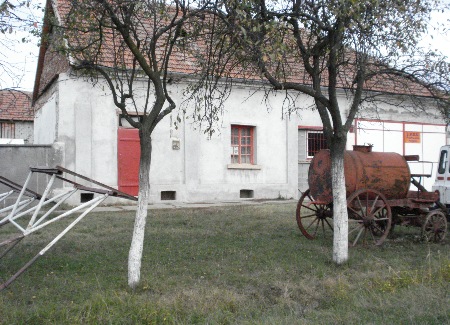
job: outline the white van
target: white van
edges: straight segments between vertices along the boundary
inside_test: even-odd
[[[450,165],[449,161],[450,155],[450,145],[446,145],[441,147],[440,152],[438,167],[437,169],[435,182],[432,188],[433,191],[439,191],[439,196],[440,202],[450,209]]]

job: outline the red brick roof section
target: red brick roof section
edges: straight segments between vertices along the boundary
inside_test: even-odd
[[[42,69],[38,69],[35,87],[34,100],[43,92],[45,88],[51,81],[53,77],[64,71],[69,71],[68,59],[51,49],[51,45],[46,44],[46,50],[40,52],[39,65]],[[413,82],[400,77],[392,77],[376,76],[371,80],[367,81],[364,86],[365,90],[386,93],[402,94],[420,96],[430,96],[431,94],[428,89],[418,83]],[[200,67],[197,60],[192,54],[183,52],[181,49],[175,48],[170,59],[169,66],[169,72],[187,75],[197,75],[200,71]],[[305,71],[303,65],[297,63],[302,60],[293,53],[291,58],[285,62],[291,72],[285,77],[287,81],[302,84],[311,84],[311,80]],[[103,42],[103,49],[99,56],[99,64],[109,67],[114,66],[114,57],[113,34],[110,32],[105,32]],[[47,11],[53,11],[61,22],[63,24],[70,11],[72,1],[68,0],[47,0]],[[256,81],[262,79],[254,67],[243,67],[238,65],[229,67],[230,77],[238,79],[244,79]],[[338,88],[348,88],[352,82],[355,73],[353,65],[339,72]],[[205,44],[200,41],[194,45],[200,51],[205,48]],[[127,52],[125,59],[126,63],[131,62],[131,53]],[[324,75],[322,86],[326,87],[328,85],[326,75]],[[350,50],[347,55],[351,61],[354,57],[354,53]],[[156,55],[162,57],[162,49],[158,49]],[[78,40],[82,42],[81,36]]]
[[[34,117],[34,112],[31,106],[31,93],[14,90],[0,90],[0,120],[30,121],[33,121]]]

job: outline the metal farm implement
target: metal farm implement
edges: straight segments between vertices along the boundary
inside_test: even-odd
[[[79,222],[101,203],[111,196],[137,201],[136,198],[99,182],[59,166],[52,168],[31,168],[23,187],[1,176],[0,183],[8,188],[7,192],[0,194],[0,203],[10,197],[15,193],[17,197],[13,204],[0,209],[0,235],[3,226],[9,225],[13,227],[16,233],[12,236],[0,242],[0,260],[18,244],[21,240],[30,235],[45,228],[51,224],[75,216],[74,220],[28,262],[6,281],[0,285],[0,292],[7,287],[40,257],[42,256]],[[63,212],[57,209],[70,197],[79,191],[95,194],[90,200]],[[47,185],[42,196],[28,189],[28,185],[34,173],[48,174],[49,178]],[[49,197],[56,180],[70,183],[73,187],[69,191],[65,191],[52,197]],[[84,180],[96,187],[85,186],[67,177],[79,180]]]
[[[428,192],[420,183],[421,177],[431,177],[431,174],[411,174],[407,161],[419,161],[418,156],[404,156],[394,153],[371,152],[371,146],[362,146],[351,151],[346,151],[344,155],[344,168],[346,183],[346,189],[349,233],[349,244],[353,246],[359,243],[365,243],[381,245],[387,237],[394,225],[403,225],[407,224],[421,228],[423,238],[429,241],[439,242],[445,238],[447,230],[447,207],[440,202],[438,192]],[[306,238],[313,239],[328,230],[333,228],[333,208],[331,186],[331,158],[328,150],[322,150],[316,154],[311,162],[308,178],[309,189],[303,193],[297,204],[296,217],[299,229]],[[409,191],[410,184],[416,186],[418,191]]]

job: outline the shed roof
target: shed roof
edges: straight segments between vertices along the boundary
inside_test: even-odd
[[[33,121],[34,116],[34,112],[31,106],[31,93],[15,90],[0,90],[0,120],[28,121]]]

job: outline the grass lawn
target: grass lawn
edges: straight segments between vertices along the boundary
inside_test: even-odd
[[[11,285],[0,293],[0,324],[305,324],[450,324],[450,241],[447,237],[442,244],[430,244],[419,241],[420,228],[396,227],[395,234],[380,247],[362,247],[350,248],[350,261],[339,267],[331,263],[332,247],[331,232],[327,237],[312,241],[302,237],[295,221],[295,204],[274,203],[255,206],[236,206],[194,209],[149,210],[140,287],[134,292],[127,287],[127,258],[135,212],[92,213]],[[0,260],[0,281],[4,281],[40,250],[63,225],[56,225],[22,240],[13,251]],[[0,234],[12,229],[9,225],[0,229]]]

